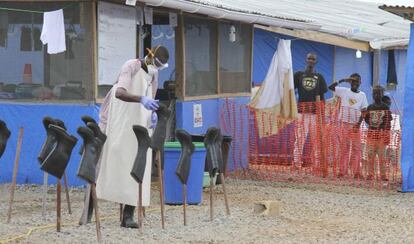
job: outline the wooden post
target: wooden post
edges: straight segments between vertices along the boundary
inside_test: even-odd
[[[71,207],[70,199],[69,195],[68,182],[66,172],[64,174],[64,183],[65,189],[66,199],[68,207],[68,213],[71,214],[72,214]]]
[[[138,209],[137,207],[138,214],[137,212],[138,218],[138,228],[142,230],[143,217],[142,212],[143,212],[142,209],[142,183],[139,183],[138,200]]]
[[[84,208],[81,221],[81,225],[86,225],[88,222],[88,214],[90,201],[92,188],[91,190],[91,184],[88,184],[86,190],[85,195]]]
[[[7,223],[10,223],[12,210],[12,206],[14,198],[14,192],[16,187],[17,175],[18,167],[20,156],[21,149],[22,143],[22,139],[24,130],[23,127],[20,127],[19,129],[19,133],[18,137],[16,153],[15,158],[13,173],[12,183],[10,191],[9,206],[8,212],[7,215]]]
[[[184,184],[182,185],[183,189],[183,214],[184,226],[188,225],[186,223],[186,206],[187,192],[186,188],[187,188],[186,184]]]
[[[225,202],[226,210],[227,215],[230,215],[230,211],[228,201],[227,194],[225,186],[225,182],[224,175],[223,173],[220,173],[220,178],[223,189]]]
[[[102,241],[100,225],[100,218],[98,208],[98,202],[96,194],[96,186],[94,183],[90,185],[92,196],[93,205],[95,212],[96,230],[97,235],[97,239],[98,243],[101,243]]]
[[[60,232],[61,228],[61,179],[57,179],[57,184],[56,195],[57,193],[56,200],[56,228],[57,232]]]
[[[163,173],[161,159],[161,152],[158,150],[157,149],[156,155],[156,159],[158,167],[159,185],[160,199],[161,211],[161,215],[162,227],[164,230],[165,226],[164,207],[164,194],[163,177]]]
[[[120,221],[122,221],[123,217],[123,204],[119,204],[120,206]]]
[[[48,173],[44,172],[43,175],[43,184],[42,201],[42,215],[44,219],[46,216],[46,205],[47,197],[48,181]]]
[[[210,175],[210,221],[214,220],[213,219],[213,179],[215,178]]]

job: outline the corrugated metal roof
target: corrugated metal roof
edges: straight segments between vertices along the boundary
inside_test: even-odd
[[[410,22],[378,8],[379,4],[352,0],[345,0],[343,1],[335,0],[240,0],[184,0],[191,2],[236,11],[259,14],[266,16],[281,18],[292,20],[300,20],[313,23],[322,26],[319,31],[361,41],[371,41],[393,39],[407,39],[409,36],[409,24]]]

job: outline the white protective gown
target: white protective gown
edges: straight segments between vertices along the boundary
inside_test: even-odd
[[[117,86],[115,83],[111,93],[106,130],[107,139],[104,145],[101,157],[101,163],[97,180],[96,190],[98,198],[128,205],[137,206],[138,198],[138,183],[134,180],[130,174],[138,149],[138,143],[135,135],[132,129],[132,125],[140,125],[148,128],[151,115],[151,111],[147,110],[141,103],[124,102],[114,96]],[[141,67],[133,79],[131,88],[128,92],[135,95],[152,97],[152,89],[151,84],[152,78]],[[150,206],[151,169],[152,157],[152,151],[149,147],[147,154],[147,162],[143,182],[142,204],[145,206]],[[152,131],[148,130],[151,136]]]

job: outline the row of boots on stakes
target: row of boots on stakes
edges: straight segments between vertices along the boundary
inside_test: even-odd
[[[138,211],[139,209],[138,224],[133,219],[133,215],[135,208],[135,206],[125,205],[123,213],[121,226],[129,228],[141,228],[142,226],[142,184],[144,179],[145,171],[147,167],[147,152],[150,147],[155,152],[159,151],[160,157],[158,158],[156,153],[153,153],[152,162],[159,160],[158,164],[156,164],[159,173],[158,177],[160,181],[160,192],[163,194],[162,176],[164,167],[164,144],[166,137],[167,124],[168,120],[171,115],[171,111],[163,104],[159,104],[159,107],[156,111],[158,119],[156,126],[151,137],[150,138],[148,130],[145,126],[135,125],[133,126],[133,130],[137,139],[138,145],[137,153],[130,174],[135,181],[139,184]],[[160,198],[163,227],[164,227],[163,212],[163,201],[162,196]]]
[[[10,138],[11,133],[6,124],[3,120],[0,120],[0,158],[1,158],[6,148],[7,143],[9,138]]]
[[[148,148],[161,152],[161,162],[163,161],[163,151],[166,133],[167,122],[172,112],[163,104],[160,104],[156,112],[158,119],[155,129],[151,137],[149,135],[147,128],[138,125],[134,125],[131,132],[133,131],[137,138],[138,144],[138,148],[134,164],[129,175],[138,182],[142,184],[145,172],[147,155]],[[133,218],[135,209],[135,206],[124,204],[121,216],[121,226],[128,228],[139,228],[138,223],[135,222]],[[92,200],[88,188],[85,195],[85,204],[83,214],[79,222],[80,225],[92,222],[91,221],[94,206],[93,208]],[[85,155],[82,159],[86,161],[94,161],[98,162],[102,147],[95,156],[93,160],[86,160]],[[94,172],[95,180],[99,170],[99,163]],[[82,178],[81,174],[82,162],[77,175]],[[92,167],[86,171],[93,172]],[[87,126],[89,127],[91,122],[87,122]],[[91,183],[91,179],[84,179]],[[85,147],[85,151],[90,150]],[[153,162],[154,158],[155,155],[153,153]],[[102,132],[101,136],[105,136]],[[161,163],[161,167],[163,168],[163,164]],[[90,166],[94,164],[86,164]],[[94,148],[92,145],[90,148]],[[79,134],[80,127],[78,131]]]
[[[52,175],[60,179],[63,175],[69,161],[73,149],[77,142],[76,137],[68,134],[63,121],[49,117],[46,117],[42,120],[47,134],[45,143],[44,143],[38,156],[38,160],[41,165],[41,169],[47,173]],[[96,166],[99,159],[100,152],[107,137],[101,131],[95,120],[88,116],[83,116],[82,119],[86,126],[81,126],[76,130],[83,140],[83,144],[80,151],[81,156],[77,176],[91,184],[96,183]]]

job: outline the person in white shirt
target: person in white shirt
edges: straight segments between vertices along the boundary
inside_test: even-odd
[[[348,174],[349,169],[350,169],[355,178],[362,178],[361,171],[361,147],[360,132],[359,128],[362,121],[361,113],[368,107],[368,103],[365,92],[359,90],[361,82],[361,78],[359,74],[355,73],[348,78],[332,83],[329,87],[330,90],[334,91],[334,95],[340,99],[341,107],[339,115],[340,124],[339,133],[339,147],[340,151],[339,172],[338,177],[342,177]],[[338,83],[348,82],[350,84],[351,88],[339,87]]]

